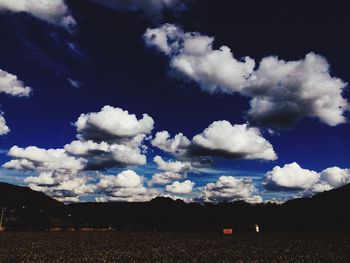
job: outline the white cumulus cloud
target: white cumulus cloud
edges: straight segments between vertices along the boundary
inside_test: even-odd
[[[247,179],[238,179],[232,176],[220,176],[217,182],[213,183],[208,183],[204,189],[203,193],[204,201],[211,202],[230,202],[238,200],[243,200],[247,202],[253,203],[257,203],[262,202],[262,198],[258,195],[256,195],[257,190],[254,186],[251,180]]]
[[[70,30],[77,24],[70,12],[68,7],[63,0],[0,0],[0,10],[5,10],[13,12],[24,12],[30,14],[35,17],[42,20],[52,24],[58,25]]]
[[[195,183],[189,180],[187,180],[183,182],[176,181],[171,184],[166,186],[166,191],[177,194],[187,194],[192,192],[193,187],[195,184]]]
[[[273,187],[273,183],[278,187],[284,188],[305,189],[311,188],[315,183],[319,181],[320,176],[317,172],[310,170],[301,168],[295,161],[282,167],[276,165],[271,172],[270,170],[266,175],[266,179],[267,185]]]
[[[310,192],[320,192],[329,190],[340,187],[346,184],[350,183],[350,169],[342,169],[338,167],[331,167],[319,172],[302,168],[295,162],[293,163],[287,164],[282,167],[278,166],[274,167],[271,171],[267,172],[265,178],[265,185],[268,189],[275,190],[291,189],[302,190]]]
[[[122,172],[116,176],[102,176],[98,185],[100,189],[129,188],[136,188],[142,186],[143,180],[143,178],[131,170],[127,170]]]
[[[65,145],[64,149],[68,152],[75,155],[81,156],[87,159],[88,163],[87,168],[90,169],[103,169],[116,166],[137,165],[142,165],[146,164],[146,157],[143,153],[142,155],[139,147],[131,147],[130,145],[116,144],[109,144],[105,142],[96,143],[90,140],[88,141],[81,141],[77,140]]]
[[[293,61],[285,61],[273,56],[263,58],[257,66],[255,60],[249,57],[235,58],[229,47],[223,46],[218,49],[213,48],[214,38],[203,35],[196,32],[186,32],[174,25],[166,24],[160,27],[147,30],[144,35],[146,45],[157,49],[164,54],[169,57],[169,63],[171,67],[193,81],[197,82],[202,89],[210,93],[221,92],[229,94],[238,93],[244,96],[251,98],[250,105],[247,115],[251,123],[262,126],[269,126],[279,128],[290,127],[302,118],[309,117],[317,118],[322,122],[332,126],[345,122],[344,112],[349,109],[348,101],[341,95],[348,83],[330,75],[330,66],[325,58],[312,52],[306,55],[304,59]]]
[[[120,108],[109,106],[104,106],[101,111],[81,114],[75,123],[78,135],[78,139],[64,146],[65,150],[73,155],[82,156],[88,160],[87,169],[101,170],[117,166],[140,165],[146,164],[146,154],[147,148],[143,143],[147,135],[152,131],[154,124],[154,120],[147,114],[143,114],[143,118],[139,119],[133,114],[131,114],[127,111]]]
[[[9,150],[8,155],[14,159],[4,164],[3,167],[8,169],[23,170],[32,170],[45,171],[58,170],[77,171],[83,169],[85,165],[85,159],[81,158],[77,158],[68,155],[64,149],[45,149],[39,148],[35,146],[31,146],[24,148],[14,146]]]
[[[7,72],[0,69],[0,94],[2,93],[7,94],[11,96],[24,97],[29,97],[29,96],[31,92],[31,88],[24,85],[22,81],[18,80],[17,76]],[[6,121],[4,117],[2,112],[0,110],[0,136],[6,134],[10,132],[10,128],[7,126]]]
[[[81,115],[76,123],[79,139],[65,145],[63,149],[44,149],[33,146],[22,148],[14,145],[7,153],[13,159],[3,164],[3,168],[25,171],[34,171],[38,175],[29,177],[25,180],[31,188],[45,193],[59,200],[66,202],[77,201],[82,196],[94,192],[95,188],[100,190],[104,189],[107,194],[108,200],[133,201],[146,200],[155,197],[156,191],[152,189],[146,189],[143,185],[143,179],[132,171],[128,170],[114,177],[101,177],[98,187],[90,183],[91,178],[84,175],[89,170],[105,170],[109,168],[134,165],[146,165],[146,148],[142,143],[147,135],[153,128],[153,119],[146,114],[139,121],[136,116],[118,108],[114,108],[106,105],[101,111]],[[122,185],[123,181],[130,184],[137,180],[136,185]]]
[[[31,88],[24,85],[22,81],[18,80],[17,76],[7,72],[0,69],[0,93],[4,93],[13,96],[23,97],[27,97],[30,95],[31,89]]]
[[[94,112],[85,114],[81,114],[75,124],[77,131],[84,140],[105,141],[119,141],[125,138],[131,138],[141,134],[149,134],[153,128],[154,122],[150,115],[144,114],[142,119],[138,120],[134,114],[129,114],[128,111],[106,105],[102,108],[100,112]]]
[[[192,142],[180,133],[172,139],[167,131],[157,133],[155,137],[152,141],[152,145],[172,154],[177,156],[191,158],[207,156],[208,157],[220,157],[232,159],[251,159],[272,160],[276,160],[277,156],[273,149],[272,145],[264,138],[262,136],[258,128],[249,127],[247,124],[233,125],[229,122],[224,120],[222,121],[215,121],[201,133],[193,137]]]
[[[342,169],[338,167],[331,167],[324,170],[320,173],[320,178],[321,180],[326,182],[333,188],[341,187],[342,186],[346,184],[350,183],[350,169]]]
[[[181,133],[177,134],[173,139],[169,138],[171,137],[168,131],[160,131],[162,132],[157,132],[155,137],[151,142],[152,146],[156,147],[166,152],[171,153],[177,155],[183,155],[185,154],[190,143],[189,139]]]
[[[349,107],[348,103],[342,94],[347,84],[340,79],[330,76],[330,66],[325,58],[321,56],[311,52],[303,59],[295,61],[288,61],[280,60],[276,57],[267,57],[262,59],[258,69],[254,72],[249,80],[244,92],[253,98],[250,103],[251,108],[248,113],[254,123],[261,125],[267,125],[274,126],[276,122],[278,125],[287,127],[299,120],[305,117],[314,117],[327,124],[333,126],[346,122],[346,119],[343,114]]]
[[[247,126],[247,124],[237,125],[231,125],[231,123],[227,121],[217,121],[214,122],[200,134],[193,137],[192,144],[193,152],[198,155],[220,156],[233,159],[253,159],[272,160],[276,160],[277,156],[273,149],[272,145],[264,138],[262,136],[259,129]]]
[[[7,154],[14,159],[13,159],[5,163],[2,167],[9,169],[25,171],[33,171],[38,175],[26,177],[25,181],[31,189],[44,192],[46,194],[62,202],[76,202],[80,200],[79,198],[90,193],[94,192],[95,188],[94,184],[89,184],[89,178],[81,172],[85,168],[86,160],[82,158],[78,158],[71,156],[63,149],[44,149],[33,146],[22,148],[14,145]]]
[[[51,171],[53,172],[43,172],[36,176],[27,177],[25,181],[32,190],[43,192],[48,195],[62,202],[79,202],[81,197],[94,192],[97,186],[88,183],[88,178],[80,174],[73,172]]]
[[[158,191],[152,189],[148,189],[144,187],[143,182],[143,177],[139,176],[138,174],[131,170],[126,170],[115,176],[101,176],[100,182],[97,185],[97,187],[104,196],[101,196],[96,199],[96,201],[116,201],[139,202],[148,201],[152,199],[158,195]]]

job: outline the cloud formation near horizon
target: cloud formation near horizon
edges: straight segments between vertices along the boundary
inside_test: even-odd
[[[43,192],[48,195],[62,202],[68,203],[73,202],[79,202],[81,197],[88,194],[92,194],[96,189],[96,185],[89,183],[89,177],[82,174],[77,173],[77,171],[71,172],[56,170],[54,171],[46,172],[42,172],[37,176],[31,176],[26,178],[25,181],[32,190]]]
[[[247,57],[240,59],[235,58],[229,47],[223,46],[218,49],[213,49],[214,38],[195,32],[184,32],[181,28],[171,24],[166,24],[157,28],[147,29],[144,35],[144,39],[147,46],[156,49],[168,57],[170,67],[196,83],[205,91],[211,93],[220,92],[228,94],[237,93],[250,98],[250,108],[247,113],[248,120],[254,125],[281,128],[286,128],[290,127],[300,120],[307,117],[313,117],[328,125],[333,126],[346,122],[344,114],[349,108],[348,101],[341,95],[348,84],[338,78],[330,76],[330,66],[325,58],[312,52],[306,55],[304,59],[293,61],[285,61],[273,56],[264,57],[258,65],[253,58]]]
[[[39,19],[55,25],[60,26],[64,28],[69,31],[73,29],[76,24],[76,22],[70,12],[68,7],[63,0],[14,0],[0,0],[0,11],[23,12],[27,13]]]
[[[32,189],[41,191],[63,202],[78,202],[81,197],[92,194],[96,195],[96,201],[148,201],[158,196],[167,196],[186,200],[201,199],[197,192],[201,192],[203,201],[212,202],[243,200],[249,202],[263,202],[256,187],[251,179],[242,179],[231,176],[220,176],[216,182],[207,182],[203,190],[201,187],[194,188],[196,181],[187,180],[189,173],[200,173],[201,160],[214,157],[247,160],[273,160],[277,158],[272,146],[261,134],[259,129],[250,127],[246,124],[234,125],[227,121],[217,121],[212,123],[202,132],[196,135],[190,140],[182,134],[178,134],[172,139],[167,131],[157,133],[151,142],[153,146],[173,155],[177,159],[173,160],[156,155],[153,160],[159,172],[155,173],[147,180],[128,167],[146,164],[146,152],[143,143],[145,137],[150,135],[154,125],[154,120],[145,113],[139,120],[135,115],[116,107],[106,106],[99,111],[82,114],[74,124],[77,130],[77,140],[65,145],[63,149],[45,149],[34,146],[23,148],[14,145],[7,153],[13,159],[3,164],[3,168],[21,171],[30,171],[35,173],[24,180]],[[319,173],[301,168],[296,162],[282,167],[277,166],[265,175],[265,187],[273,191],[286,189],[293,190],[300,190],[311,194],[339,187],[350,182],[350,170],[333,167],[326,169]],[[105,175],[101,173],[109,168],[126,168],[116,175]]]
[[[278,191],[287,189],[308,191],[314,193],[326,191],[343,186],[350,183],[350,169],[342,169],[338,167],[331,167],[324,170],[319,173],[315,171],[306,169],[300,167],[298,163],[294,162],[293,163],[287,164],[282,167],[276,166],[270,171],[266,173],[265,180],[265,187],[271,190]]]
[[[74,202],[78,201],[80,197],[95,191],[96,185],[88,183],[92,179],[86,175],[86,170],[97,170],[102,171],[114,167],[123,167],[133,165],[142,165],[146,164],[146,155],[142,153],[145,149],[142,144],[142,142],[147,134],[151,132],[154,123],[153,119],[146,114],[144,114],[142,119],[138,120],[135,115],[129,113],[119,108],[115,108],[110,106],[105,106],[98,112],[94,112],[81,115],[75,123],[79,139],[65,145],[63,149],[44,149],[33,146],[22,148],[14,145],[7,154],[14,159],[3,164],[3,168],[21,171],[35,171],[37,175],[26,178],[25,182],[34,190],[42,191],[58,200],[65,202]],[[129,198],[125,197],[128,189],[121,189],[121,196],[119,197],[114,193],[112,196],[113,200],[120,199],[132,200]],[[140,196],[150,192],[142,186],[133,190]],[[125,177],[123,173],[117,179],[123,178],[136,177],[129,172],[130,177]],[[135,200],[141,200],[141,198],[135,198]],[[98,189],[101,191],[101,184]],[[106,188],[106,193],[110,191]]]
[[[82,158],[76,158],[70,155],[63,149],[44,149],[33,146],[22,148],[14,145],[7,154],[14,159],[13,159],[5,163],[2,167],[9,169],[20,171],[33,171],[37,173],[37,176],[31,176],[26,178],[25,181],[31,189],[38,191],[41,191],[52,197],[53,197],[62,202],[77,202],[81,196],[94,192],[95,186],[88,183],[88,177],[81,173],[81,170],[85,168],[86,160]]]
[[[115,176],[102,176],[97,186],[98,190],[103,194],[103,196],[97,197],[96,201],[100,202],[113,201],[141,202],[149,201],[154,198],[159,194],[156,190],[149,188],[145,188],[143,184],[143,178],[135,172],[131,170],[127,170],[122,172]]]
[[[262,136],[258,128],[249,127],[247,124],[237,124],[233,125],[227,121],[215,121],[201,133],[194,136],[191,141],[181,133],[174,136],[174,138],[170,138],[170,134],[166,131],[158,132],[152,141],[152,145],[164,151],[183,158],[210,157],[218,157],[237,160],[276,160],[277,156],[273,149],[272,145],[264,138]]]
[[[209,202],[230,202],[238,200],[243,200],[247,202],[253,203],[257,203],[262,202],[262,198],[258,195],[256,195],[257,190],[254,186],[251,180],[245,179],[239,179],[232,176],[220,176],[216,183],[208,183],[204,189],[203,193],[203,197],[204,201]]]
[[[188,194],[192,192],[193,187],[195,184],[195,183],[189,180],[187,180],[183,182],[176,181],[171,184],[166,186],[166,191],[171,192],[169,193],[180,194]]]

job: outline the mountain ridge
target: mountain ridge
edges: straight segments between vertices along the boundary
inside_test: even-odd
[[[259,224],[264,231],[350,231],[350,215],[348,201],[350,197],[350,185],[345,186],[325,192],[317,194],[310,198],[301,198],[290,200],[282,204],[267,203],[257,204],[251,204],[241,201],[226,203],[186,203],[180,200],[173,200],[169,198],[158,197],[148,202],[129,203],[125,202],[113,202],[99,203],[95,202],[75,203],[65,205],[51,198],[40,192],[33,191],[27,187],[16,186],[5,183],[0,183],[0,207],[8,207],[11,212],[6,213],[8,229],[46,229],[54,227],[63,228],[112,228],[117,230],[146,231],[217,231],[226,227],[234,228],[240,231],[252,231],[255,224]],[[24,205],[28,209],[21,209]]]

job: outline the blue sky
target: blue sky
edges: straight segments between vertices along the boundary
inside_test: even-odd
[[[33,162],[31,167],[5,165],[0,170],[0,181],[30,186],[63,201],[92,200],[97,197],[100,201],[109,200],[124,201],[147,200],[158,195],[180,197],[186,200],[229,201],[240,199],[255,201],[289,198],[335,188],[350,182],[350,153],[348,100],[349,60],[348,41],[345,33],[346,15],[340,6],[318,6],[316,13],[313,5],[306,5],[300,2],[259,4],[254,8],[245,3],[235,4],[230,1],[188,1],[155,1],[151,3],[122,1],[111,4],[112,1],[69,1],[57,0],[53,6],[44,6],[38,11],[35,0],[16,6],[5,0],[0,2],[0,69],[8,74],[15,75],[22,86],[32,88],[29,96],[13,96],[0,81],[0,107],[10,131],[0,137],[0,164],[13,160]],[[152,129],[137,132],[145,139],[131,150],[148,159],[146,163],[125,164],[110,157],[120,154],[113,145],[128,145],[135,134],[132,127],[123,136],[113,129],[114,138],[107,142],[101,137],[93,140],[95,144],[107,143],[107,149],[97,153],[90,150],[82,156],[62,149],[76,139],[86,144],[92,133],[101,135],[102,123],[84,127],[79,132],[76,123],[81,114],[100,113],[105,105],[135,114],[138,123],[145,112],[153,121]],[[60,149],[65,158],[85,159],[89,162],[99,162],[102,154],[112,159],[98,169],[90,170],[82,160],[81,167],[70,170],[59,166],[47,167],[49,157],[47,149]],[[191,141],[184,155],[162,149],[151,141],[159,131],[168,131],[171,138],[180,132]],[[154,174],[174,172],[159,168],[152,159],[158,155],[167,161],[191,164],[191,169],[177,171],[178,175],[168,175],[166,183],[152,185],[148,183]],[[301,65],[286,76],[271,65],[267,67],[277,79],[272,81],[259,62],[272,55],[276,61]],[[226,120],[230,125],[224,133],[222,123],[213,126],[213,137],[207,138],[203,131],[215,122]],[[265,114],[261,103],[253,108],[251,103],[254,99],[273,103]],[[112,116],[107,118],[114,128],[130,123]],[[33,157],[29,146],[37,146],[46,157]],[[196,135],[202,135],[210,145],[203,146],[191,139]],[[272,149],[278,158],[265,157],[260,147]],[[245,55],[256,61],[253,69],[249,71]],[[180,58],[182,63],[190,63],[194,73],[190,73],[179,64]],[[165,34],[168,53],[160,45],[161,34]],[[196,40],[194,50],[186,51],[185,43]],[[214,62],[209,55],[214,51],[222,55]],[[244,133],[238,134],[238,125],[248,124]],[[235,75],[241,69],[250,73],[243,78]],[[15,145],[24,151],[20,153],[8,152]],[[229,47],[231,56],[220,51],[221,46]],[[126,185],[121,173],[132,170],[138,175],[125,174]],[[101,177],[108,174],[110,180],[103,186]],[[254,145],[253,137],[263,139],[264,143]],[[172,26],[175,37],[168,32],[167,23]],[[202,43],[206,45],[204,53],[198,55]],[[248,75],[257,77],[259,81],[248,80]],[[257,154],[256,159],[241,151]],[[146,30],[152,30],[151,38],[147,38]],[[243,146],[240,152],[235,152],[241,142]],[[306,99],[303,94],[308,92],[313,95]],[[305,56],[313,51],[309,62]],[[324,64],[329,68],[319,70]],[[279,93],[278,84],[284,91]],[[180,186],[171,188],[175,182]]]

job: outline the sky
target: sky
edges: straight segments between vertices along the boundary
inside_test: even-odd
[[[196,0],[187,1],[179,0],[70,0],[0,0],[0,181],[29,187],[64,202],[95,201],[147,201],[159,196],[198,202],[214,202],[242,200],[253,203],[273,201],[280,202],[293,198],[312,195],[350,183],[349,96],[348,82],[350,78],[348,63],[350,56],[346,25],[350,22],[345,7],[340,4],[297,1],[261,1],[251,2]]]

